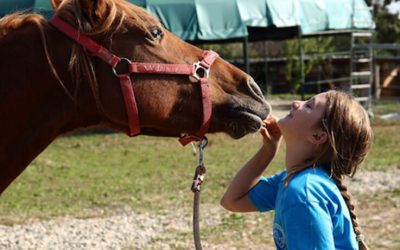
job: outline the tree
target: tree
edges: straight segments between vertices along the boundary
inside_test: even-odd
[[[306,56],[303,61],[303,71],[305,76],[310,73],[314,66],[319,63],[321,59],[317,54],[324,52],[332,52],[335,48],[332,37],[320,37],[314,38],[303,39],[302,46],[303,52]],[[301,86],[301,66],[299,56],[299,41],[296,39],[286,41],[287,61],[285,68],[285,72],[286,78],[289,84],[292,93],[298,93]]]
[[[398,15],[389,13],[387,7],[391,2],[390,0],[386,0],[381,4],[374,4],[374,19],[376,26],[375,39],[374,39],[376,43],[400,43],[400,20]]]

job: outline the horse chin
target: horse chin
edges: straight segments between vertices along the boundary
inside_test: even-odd
[[[235,119],[234,121],[229,121],[226,125],[227,129],[227,133],[234,139],[238,139],[241,138],[250,133],[254,133],[258,131],[261,127],[262,123],[262,118],[257,115],[254,114],[246,111],[241,111],[236,113],[236,115],[240,117],[239,119]]]

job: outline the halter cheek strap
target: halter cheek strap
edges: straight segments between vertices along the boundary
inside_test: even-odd
[[[192,65],[188,64],[172,64],[144,63],[132,62],[128,59],[119,57],[113,54],[108,50],[80,32],[65,22],[55,15],[49,21],[49,23],[80,45],[93,55],[98,57],[111,66],[114,74],[120,81],[121,88],[123,95],[126,108],[129,126],[128,136],[134,136],[140,134],[139,114],[132,84],[130,74],[134,73],[149,74],[162,74],[185,75],[192,76],[196,78],[200,84],[200,89],[202,97],[203,110],[202,117],[202,124],[200,128],[196,133],[190,134],[183,134],[179,140],[183,146],[193,141],[198,141],[202,139],[208,130],[210,124],[212,109],[208,80],[209,70],[215,59],[219,57],[218,54],[212,51],[204,51],[201,60]],[[127,64],[128,72],[119,73],[117,69],[120,64]]]
[[[183,146],[193,141],[200,141],[204,137],[208,130],[211,121],[212,107],[211,97],[209,88],[208,79],[209,69],[217,57],[218,59],[218,54],[211,50],[209,51],[203,51],[203,58],[201,61],[194,64],[195,69],[194,70],[194,76],[199,80],[202,99],[203,108],[203,112],[202,117],[203,117],[202,124],[199,131],[192,135],[184,135],[178,140]],[[197,72],[201,71],[204,73],[202,77],[199,76]]]

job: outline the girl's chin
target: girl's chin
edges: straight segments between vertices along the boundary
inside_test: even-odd
[[[280,131],[284,131],[284,129],[286,121],[286,117],[285,117],[278,119],[277,124],[278,128],[279,126]]]
[[[286,121],[286,120],[290,118],[288,116],[284,116],[286,117],[279,118],[277,122],[278,126],[282,126]]]

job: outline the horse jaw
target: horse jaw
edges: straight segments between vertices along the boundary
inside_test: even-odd
[[[214,116],[212,124],[215,124],[209,132],[224,132],[228,134],[231,138],[236,139],[242,138],[248,134],[256,132],[260,129],[262,125],[262,121],[271,113],[271,107],[266,101],[264,106],[262,103],[250,105],[237,100],[234,101],[229,104],[220,105],[216,107],[214,111]],[[233,100],[238,98],[232,97]]]

